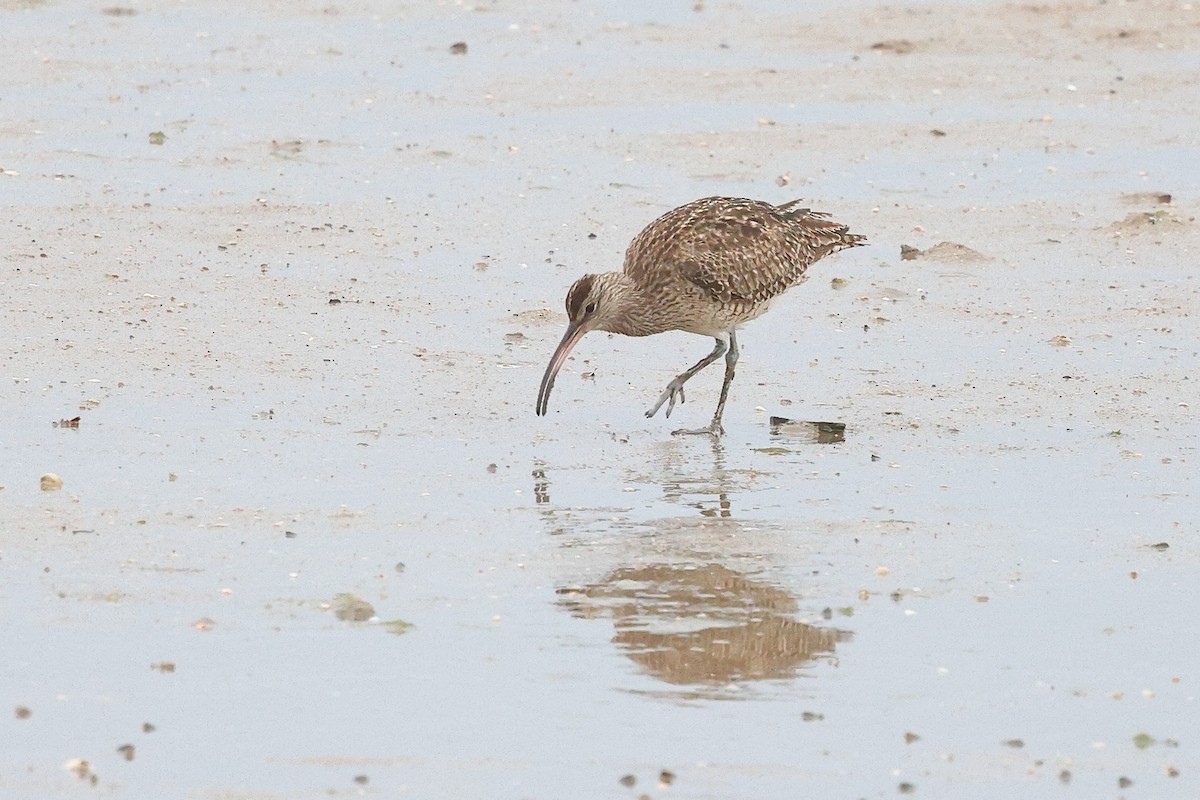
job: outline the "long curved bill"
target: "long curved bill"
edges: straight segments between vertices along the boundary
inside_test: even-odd
[[[557,374],[573,348],[589,329],[575,323],[571,323],[551,358],[541,382],[538,395],[536,410],[539,417],[547,413],[548,400]]]

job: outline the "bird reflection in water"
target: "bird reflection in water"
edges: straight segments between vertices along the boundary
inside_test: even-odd
[[[615,628],[614,643],[647,673],[671,685],[691,687],[691,693],[705,697],[737,697],[727,689],[746,682],[788,679],[807,666],[820,662],[836,663],[836,646],[853,638],[849,631],[809,624],[793,618],[798,606],[794,596],[779,587],[717,564],[693,565],[655,564],[615,569],[597,583],[583,587],[558,589],[561,604],[579,618],[595,618],[610,614]]]
[[[544,462],[536,461],[532,476],[534,480],[533,487],[533,492],[536,505],[542,505],[551,503],[549,490],[550,482],[546,475]]]
[[[698,510],[702,517],[717,519],[731,519],[734,515],[734,497],[749,486],[758,474],[751,470],[732,470],[727,468],[725,448],[719,439],[714,438],[710,441],[711,463],[702,453],[703,449],[681,444],[677,438],[656,444],[651,464],[655,470],[651,474],[631,476],[631,482],[656,484],[661,486],[664,500]]]

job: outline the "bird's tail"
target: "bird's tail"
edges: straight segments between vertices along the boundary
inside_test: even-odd
[[[801,229],[806,237],[828,248],[825,254],[852,247],[861,246],[867,243],[866,236],[850,233],[848,226],[831,219],[829,213],[814,211],[809,208],[796,207],[802,201],[798,199],[775,207],[784,219]]]

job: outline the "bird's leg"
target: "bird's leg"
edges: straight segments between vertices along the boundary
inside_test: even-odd
[[[739,350],[737,345],[735,332],[731,331],[729,347],[726,357],[726,370],[718,404],[710,427],[715,434],[723,434],[724,432],[721,422],[725,405],[727,400],[731,384],[734,377],[736,364],[739,358]]]
[[[726,352],[727,346],[725,340],[718,338],[714,349],[704,358],[692,367],[672,380],[668,385],[653,407],[648,410],[645,415],[648,418],[653,417],[659,409],[665,402],[669,402],[666,412],[668,419],[676,402],[676,395],[681,405],[685,400],[683,388],[684,383],[706,367],[713,363]]]
[[[725,375],[717,407],[710,425],[706,428],[691,430],[682,429],[674,431],[672,435],[696,435],[707,434],[715,437],[725,434],[721,422],[724,408],[735,372],[735,368],[739,355],[735,334],[732,330],[729,335],[728,351],[725,355],[726,366]]]

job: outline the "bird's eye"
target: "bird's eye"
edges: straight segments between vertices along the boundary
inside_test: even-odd
[[[585,309],[585,313],[591,314],[595,312],[596,308],[596,303],[593,302],[586,305]]]

